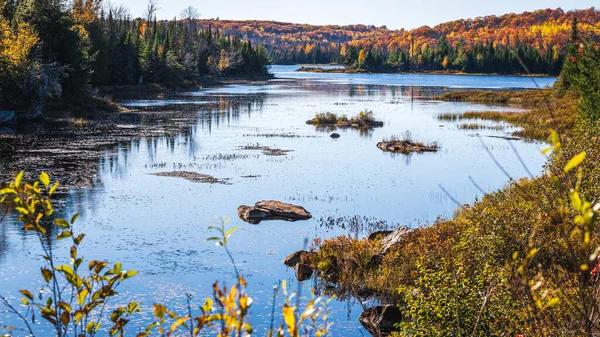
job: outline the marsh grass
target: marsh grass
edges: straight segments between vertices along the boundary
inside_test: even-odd
[[[572,95],[568,94],[561,98],[557,98],[549,92],[544,94],[537,94],[547,98],[547,103],[540,104],[528,111],[521,112],[507,111],[474,111],[461,114],[446,113],[438,115],[438,120],[451,122],[464,121],[473,121],[482,120],[500,122],[504,122],[522,128],[512,133],[513,136],[532,141],[546,141],[550,135],[550,130],[554,129],[560,134],[568,138],[577,127],[578,116],[576,112],[578,103],[578,99]],[[548,108],[552,108],[553,114],[548,113]],[[513,93],[519,95],[522,93]]]
[[[537,90],[515,91],[478,91],[472,90],[468,91],[455,91],[444,94],[435,98],[442,101],[463,102],[469,102],[491,104],[515,104],[523,106],[537,106],[544,103],[549,98],[553,96],[551,90]]]

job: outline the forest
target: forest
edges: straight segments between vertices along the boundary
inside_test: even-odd
[[[557,75],[562,67],[573,20],[579,21],[578,28],[582,31],[597,30],[600,22],[600,12],[594,8],[566,12],[561,9],[547,9],[530,12],[458,20],[440,24],[432,28],[425,26],[410,30],[389,30],[386,26],[379,27],[363,25],[337,26],[320,26],[261,21],[239,21],[203,20],[199,23],[206,27],[213,26],[229,33],[239,34],[244,38],[255,43],[264,44],[273,64],[343,64],[372,71],[412,71],[451,70],[473,73],[502,73],[506,74],[523,73],[522,61],[532,73]]]
[[[106,86],[142,84],[157,84],[168,87],[179,86],[190,86],[201,84],[207,76],[266,76],[268,60],[264,47],[241,40],[237,35],[221,33],[217,27],[201,27],[193,20],[183,20],[157,21],[158,6],[156,1],[150,1],[143,18],[132,18],[126,7],[111,5],[100,0],[0,0],[0,25],[3,34],[0,43],[0,99],[3,106],[16,107],[33,104],[39,114],[46,102],[61,99],[74,100],[87,96],[91,89]]]

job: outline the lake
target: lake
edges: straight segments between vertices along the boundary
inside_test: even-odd
[[[294,271],[281,264],[286,255],[303,248],[305,239],[325,239],[341,235],[366,236],[371,229],[404,225],[416,227],[433,223],[438,217],[450,217],[458,206],[447,194],[462,204],[473,203],[476,199],[505,185],[509,181],[487,153],[486,147],[514,179],[541,173],[546,159],[540,152],[544,144],[506,139],[517,128],[501,123],[477,121],[479,130],[464,130],[461,121],[440,121],[438,115],[488,110],[519,111],[517,107],[436,101],[432,97],[456,89],[503,89],[518,90],[552,85],[555,79],[500,76],[356,74],[299,73],[296,66],[272,66],[276,78],[267,83],[230,85],[156,99],[145,98],[120,102],[132,111],[123,114],[110,129],[114,133],[86,133],[86,144],[76,137],[65,138],[61,130],[43,131],[47,146],[31,141],[1,160],[5,178],[23,169],[34,172],[43,169],[72,182],[62,193],[60,204],[66,215],[82,212],[75,230],[88,234],[82,248],[87,259],[108,259],[140,272],[120,290],[127,300],[140,300],[146,308],[159,301],[184,313],[186,293],[192,294],[198,304],[212,294],[212,283],[217,280],[230,285],[234,283],[233,271],[224,250],[205,240],[214,235],[206,228],[220,218],[231,218],[231,225],[241,228],[230,239],[229,247],[249,285],[248,290],[254,299],[251,321],[258,337],[264,335],[270,323],[273,286],[284,280],[295,290]],[[22,232],[13,219],[7,218],[0,226],[0,292],[18,303],[18,289],[39,287],[41,250],[35,237]],[[237,216],[238,205],[251,205],[262,200],[276,200],[301,205],[313,214],[313,219],[301,222],[274,221],[253,225],[242,222]],[[323,130],[304,123],[319,112],[353,115],[368,109],[386,125],[366,132],[349,129]],[[367,336],[357,320],[361,307],[351,301],[331,302],[332,336]],[[414,140],[438,143],[442,148],[436,153],[397,155],[382,152],[375,145],[383,139],[408,133]],[[226,184],[200,184],[181,179],[152,175],[172,171],[193,171],[228,180]],[[263,152],[243,150],[244,145],[258,145],[291,151],[281,156],[267,156]],[[132,333],[150,318],[148,314],[139,316],[130,327]],[[0,312],[0,325],[16,324],[16,319]],[[50,241],[57,251],[68,253],[68,243]],[[19,131],[21,139],[34,139],[33,130]],[[304,282],[305,295],[315,280]],[[330,139],[332,131],[341,134],[340,139]],[[517,154],[524,158],[525,168],[518,160]]]

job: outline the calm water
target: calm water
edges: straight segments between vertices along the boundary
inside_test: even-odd
[[[96,188],[72,189],[67,199],[67,213],[83,212],[76,229],[87,234],[84,254],[88,260],[99,258],[123,262],[126,269],[136,269],[141,273],[120,290],[129,299],[137,299],[149,307],[155,299],[181,310],[185,306],[185,293],[192,293],[197,300],[210,295],[212,282],[219,280],[232,284],[234,278],[225,252],[204,240],[213,234],[206,229],[216,217],[229,217],[240,230],[231,238],[230,247],[242,272],[249,282],[249,291],[255,300],[251,319],[258,336],[262,336],[269,325],[272,287],[284,279],[295,288],[294,272],[280,263],[285,256],[302,247],[305,238],[327,238],[347,234],[363,236],[368,232],[321,226],[322,217],[367,216],[395,224],[420,226],[451,215],[457,206],[440,189],[440,184],[461,203],[470,203],[482,195],[469,178],[486,191],[492,191],[506,184],[507,179],[486,153],[481,141],[516,179],[527,175],[505,137],[516,129],[507,125],[478,122],[496,129],[460,130],[458,122],[439,121],[438,114],[486,110],[518,110],[514,108],[433,101],[431,97],[456,88],[533,88],[535,83],[530,78],[506,77],[412,75],[358,75],[294,73],[295,66],[272,67],[277,78],[266,85],[235,85],[187,94],[173,100],[124,102],[128,107],[169,111],[183,109],[189,113],[175,122],[185,125],[184,131],[167,136],[135,138],[97,160]],[[20,231],[18,226],[9,219],[0,225],[0,290],[16,300],[18,288],[37,288],[41,254],[38,241]],[[237,206],[272,199],[303,205],[315,218],[305,222],[265,222],[257,226],[244,223],[237,218]],[[364,134],[354,130],[336,130],[342,137],[333,141],[329,133],[304,123],[316,113],[325,111],[353,115],[365,109],[372,110],[377,118],[385,122],[385,127]],[[407,132],[416,140],[441,144],[439,153],[407,156],[383,153],[375,145],[384,138]],[[349,302],[332,302],[333,336],[361,336],[366,333],[356,319],[360,313],[359,307]],[[174,170],[189,170],[229,179],[230,185],[195,184],[182,179],[159,177],[150,174]],[[540,153],[542,144],[513,141],[513,145],[535,175],[541,172],[544,158]],[[239,147],[256,144],[293,151],[282,157],[265,156],[259,151],[244,151]],[[0,312],[0,325],[15,323],[12,318]],[[538,78],[537,82],[541,87],[552,84],[554,79]],[[147,318],[142,316],[132,325],[132,332]],[[66,244],[54,243],[58,251],[67,249]]]

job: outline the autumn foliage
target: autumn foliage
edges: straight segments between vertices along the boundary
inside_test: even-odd
[[[560,63],[568,44],[573,19],[577,18],[580,31],[589,31],[598,30],[600,21],[600,12],[593,8],[589,9],[566,12],[561,9],[546,9],[518,14],[494,15],[453,21],[440,24],[434,27],[423,26],[412,30],[391,30],[384,26],[353,25],[343,26],[330,25],[320,26],[269,21],[246,21],[202,20],[198,22],[204,26],[212,26],[227,33],[236,34],[257,44],[264,44],[270,53],[273,63],[343,63],[352,49],[359,51],[372,51],[385,58],[392,57],[397,63],[400,50],[404,53],[406,58],[414,58],[413,63],[419,63],[419,56],[425,57],[426,51],[438,48],[439,41],[443,36],[450,48],[460,48],[464,54],[479,46],[498,48],[528,48],[535,51],[540,58]],[[441,69],[451,68],[452,64],[442,56],[438,62]]]

